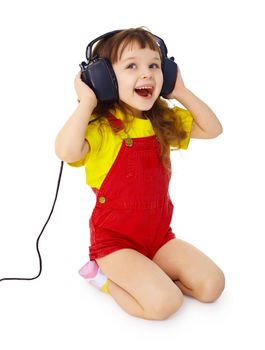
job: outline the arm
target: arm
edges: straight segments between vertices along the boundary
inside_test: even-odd
[[[89,144],[85,139],[85,135],[89,120],[92,113],[97,103],[96,97],[94,93],[87,85],[83,83],[80,77],[80,72],[76,77],[75,82],[75,86],[78,98],[80,102],[78,106],[74,112],[67,121],[56,137],[55,146],[55,151],[57,156],[62,160],[70,163],[79,160],[89,152]]]
[[[172,98],[177,100],[188,110],[189,110],[193,117],[194,118],[191,133],[191,138],[202,138],[207,139],[216,137],[222,133],[222,126],[220,122],[212,110],[201,100],[185,87],[184,83],[181,76],[180,70],[178,70],[178,74],[176,83],[173,91],[166,98]]]

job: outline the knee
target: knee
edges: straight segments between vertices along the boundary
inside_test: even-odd
[[[183,295],[178,289],[175,293],[171,294],[166,293],[162,293],[158,295],[152,307],[151,314],[152,319],[157,320],[163,320],[167,319],[172,315],[177,312],[177,311],[181,306],[183,302]]]
[[[213,275],[209,276],[204,280],[199,283],[197,288],[196,291],[196,296],[198,300],[202,302],[209,303],[213,302],[219,298],[223,291],[225,287],[225,278],[224,274],[221,270],[217,270]]]

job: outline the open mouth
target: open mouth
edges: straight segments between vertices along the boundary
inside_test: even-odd
[[[143,87],[135,88],[135,91],[139,96],[144,97],[151,97],[154,89],[154,87],[150,86],[141,86]]]

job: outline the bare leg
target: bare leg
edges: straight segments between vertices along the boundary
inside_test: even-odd
[[[188,296],[195,297],[194,295],[194,291],[190,288],[187,287],[183,285],[181,281],[177,280],[178,281],[174,281],[174,282],[179,288],[182,292],[184,294]]]
[[[183,296],[180,290],[177,286],[154,262],[138,252],[131,249],[122,249],[96,260],[102,271],[109,279],[109,291],[117,303],[129,314],[140,318],[156,320],[162,320],[167,318],[178,310],[181,305],[183,300]]]
[[[180,239],[172,239],[163,246],[159,250],[154,257],[153,260],[175,283],[183,293],[193,297],[203,302],[214,302],[221,294],[225,285],[225,278],[223,273],[219,267],[207,256],[199,250],[190,244]]]
[[[118,304],[128,313],[134,316],[141,317],[143,317],[144,313],[144,309],[143,308],[132,295],[127,292],[122,288],[118,286],[115,282],[109,280],[108,288],[110,293],[117,303]]]

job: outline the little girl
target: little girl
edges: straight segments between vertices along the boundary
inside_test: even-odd
[[[212,302],[220,296],[224,288],[224,274],[213,261],[193,246],[175,237],[170,226],[173,211],[173,207],[168,190],[171,173],[170,162],[170,149],[187,149],[190,138],[210,139],[222,134],[222,126],[212,110],[189,90],[185,86],[178,68],[174,88],[167,96],[160,97],[164,79],[163,62],[164,58],[156,36],[142,28],[119,31],[98,41],[92,55],[109,60],[117,81],[117,99],[112,101],[98,100],[95,93],[81,78],[81,71],[75,77],[75,87],[79,103],[77,108],[57,135],[55,146],[57,157],[73,166],[85,166],[87,183],[96,195],[96,204],[90,219],[90,242],[89,253],[90,261],[80,270],[80,274],[100,289],[110,294],[123,309],[131,315],[145,319],[160,320],[167,318],[178,310],[183,300],[183,294],[193,297],[202,302]],[[186,108],[175,107],[171,108],[165,99],[176,99]]]

